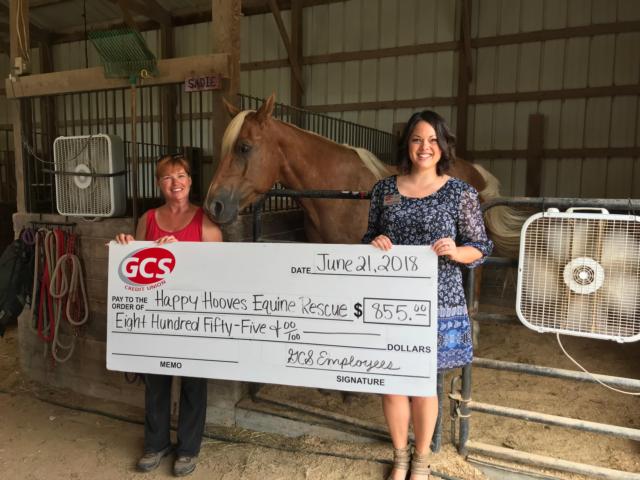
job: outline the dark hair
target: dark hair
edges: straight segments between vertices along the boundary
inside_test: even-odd
[[[191,168],[189,163],[182,153],[179,154],[165,155],[161,157],[157,160],[156,165],[155,173],[156,179],[160,179],[160,174],[163,169],[167,167],[182,167],[189,176],[191,176]]]
[[[443,117],[431,110],[425,110],[413,114],[408,121],[401,135],[398,148],[397,159],[400,172],[406,174],[411,173],[412,163],[409,157],[409,144],[410,138],[416,126],[420,121],[424,121],[430,124],[435,130],[437,143],[441,151],[441,157],[436,166],[436,173],[441,176],[450,169],[455,159],[455,137],[451,132]]]

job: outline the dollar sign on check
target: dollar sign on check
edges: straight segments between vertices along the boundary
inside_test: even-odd
[[[362,308],[362,304],[358,302],[354,304],[354,314],[356,318],[360,318],[363,314]]]

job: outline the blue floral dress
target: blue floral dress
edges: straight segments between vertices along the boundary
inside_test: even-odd
[[[430,245],[442,237],[454,238],[458,246],[473,246],[483,253],[482,258],[466,266],[471,268],[481,264],[494,247],[486,234],[477,191],[465,182],[452,177],[437,192],[422,198],[412,198],[403,196],[398,192],[396,175],[378,181],[372,189],[368,229],[361,242],[369,243],[380,234],[386,235],[394,245]],[[438,370],[468,365],[472,360],[473,354],[471,329],[464,292],[460,264],[440,255],[438,262]]]

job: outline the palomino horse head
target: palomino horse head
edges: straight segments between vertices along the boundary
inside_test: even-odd
[[[274,121],[271,116],[276,98],[272,94],[257,111],[241,111],[225,101],[228,112],[234,117],[227,128],[223,138],[220,162],[209,188],[204,207],[215,222],[222,224],[230,223],[236,219],[239,212],[269,190],[277,180],[281,161],[274,137],[270,130]]]

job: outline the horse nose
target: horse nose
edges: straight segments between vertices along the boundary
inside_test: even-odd
[[[208,196],[205,202],[207,212],[213,221],[220,224],[226,224],[235,220],[238,213],[238,199],[232,194],[234,193],[224,189]]]
[[[219,200],[213,200],[210,204],[210,211],[214,218],[217,218],[215,219],[221,218],[224,211],[225,207],[223,202]]]

